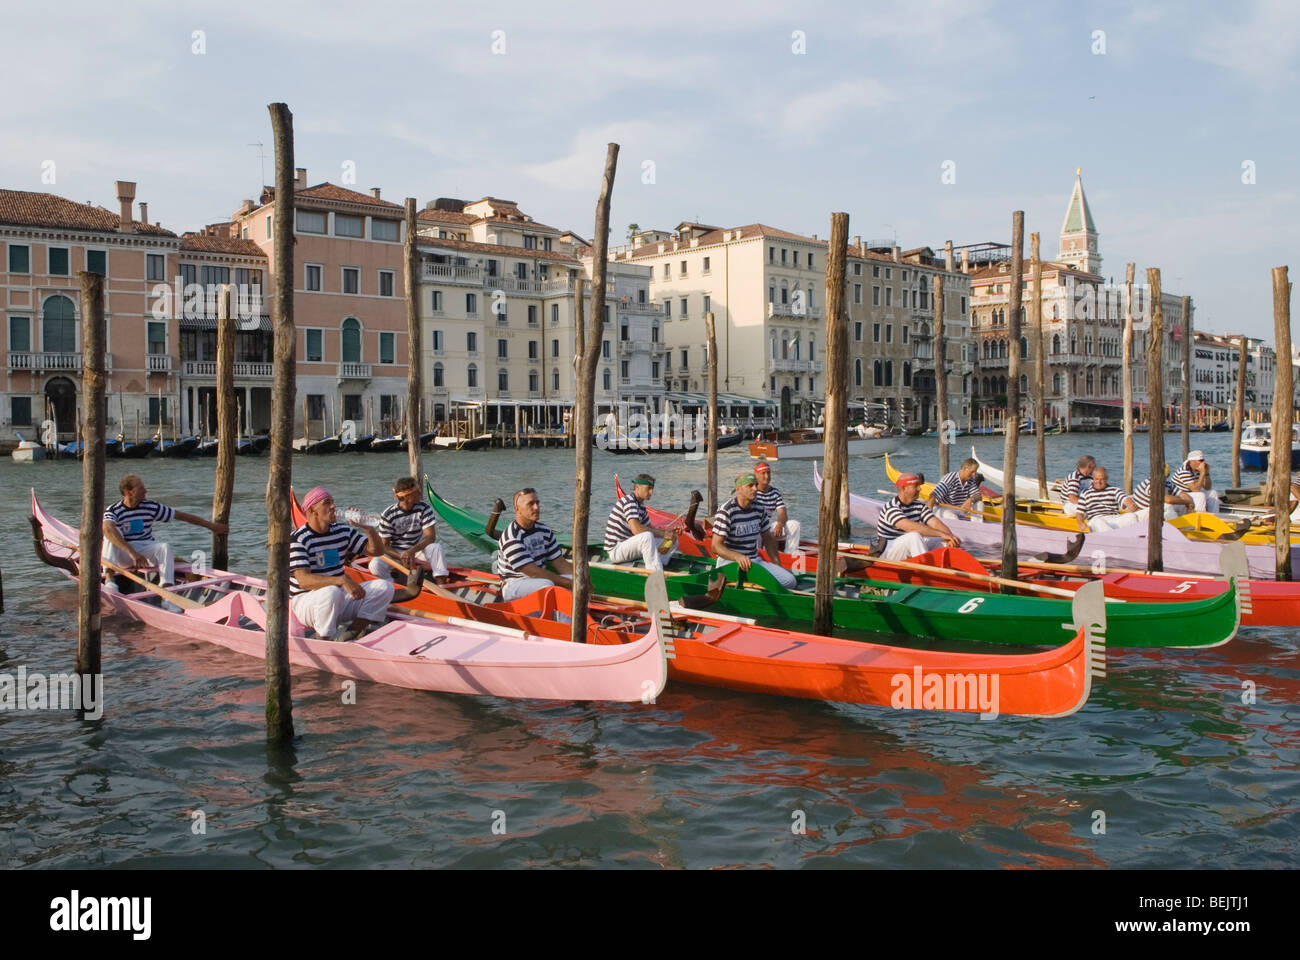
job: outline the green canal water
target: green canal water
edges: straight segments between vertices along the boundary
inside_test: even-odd
[[[264,744],[262,662],[114,617],[104,629],[106,712],[97,722],[54,711],[0,712],[0,867],[294,868],[591,866],[596,867],[1300,867],[1300,669],[1294,628],[1244,629],[1230,645],[1206,651],[1110,651],[1109,672],[1083,710],[1065,719],[978,718],[798,701],[671,684],[655,705],[538,704],[417,692],[360,682],[355,703],[344,703],[340,678],[306,669],[293,674],[297,741],[291,754],[269,756]],[[11,464],[0,462],[0,526],[10,539],[3,560],[6,611],[0,618],[0,673],[72,671],[76,641],[75,586],[33,558],[26,516],[30,486],[56,514],[75,522],[80,507],[79,463]],[[442,495],[478,510],[523,485],[539,489],[545,520],[560,528],[572,519],[573,451],[496,451],[426,454],[426,467]],[[296,487],[325,483],[341,505],[384,506],[404,454],[296,458]],[[658,476],[654,505],[679,512],[704,479],[705,463],[676,456],[616,456],[595,451],[594,530],[613,502],[612,475],[649,469]],[[238,571],[265,570],[265,460],[239,459],[230,560]],[[143,473],[152,497],[194,513],[210,511],[214,461],[109,463],[110,486],[127,470]],[[1120,436],[1076,433],[1048,439],[1049,473],[1060,477],[1082,451],[1121,471]],[[810,532],[817,516],[810,462],[777,464],[774,480]],[[1221,488],[1228,478],[1228,435],[1194,434]],[[908,440],[897,461],[937,478],[935,440]],[[883,461],[858,459],[850,465],[853,490],[867,494],[887,485]],[[182,556],[209,546],[206,531],[177,523],[163,530]],[[450,561],[485,566],[486,557],[449,531],[443,535]],[[751,464],[742,449],[720,453],[720,475],[727,479]],[[1001,437],[976,439],[982,458],[1001,462]],[[1032,447],[1022,450],[1020,473],[1032,473]],[[1146,464],[1147,436],[1138,435],[1138,468]],[[1170,435],[1166,453],[1177,456],[1180,438]]]

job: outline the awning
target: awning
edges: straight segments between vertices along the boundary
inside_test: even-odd
[[[236,332],[248,332],[257,331],[269,333],[273,330],[269,316],[262,315],[258,317],[236,318]],[[218,321],[215,316],[203,316],[191,317],[181,316],[179,320],[180,329],[201,330],[218,330]]]

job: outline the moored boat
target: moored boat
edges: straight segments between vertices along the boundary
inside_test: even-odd
[[[795,440],[788,442],[754,441],[749,444],[749,453],[752,458],[770,460],[825,459],[825,443],[818,430],[816,440],[810,436],[806,439]],[[847,442],[848,456],[879,457],[896,451],[901,443],[901,437],[887,436],[863,437],[852,432]]]

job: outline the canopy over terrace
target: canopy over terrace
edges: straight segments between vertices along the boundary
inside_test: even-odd
[[[776,401],[730,393],[718,392],[719,425],[734,427],[748,434],[777,429],[779,425],[779,406]],[[668,390],[663,397],[682,415],[708,414],[708,394]]]
[[[452,419],[469,419],[475,421],[481,429],[489,431],[503,426],[513,431],[517,424],[521,430],[542,431],[563,429],[565,412],[571,410],[573,404],[572,400],[552,399],[521,399],[517,400],[501,399],[475,400],[462,395],[451,395],[450,400]]]

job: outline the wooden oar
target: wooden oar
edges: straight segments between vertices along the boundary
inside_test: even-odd
[[[1064,598],[1073,599],[1075,592],[1064,589],[1033,584],[998,576],[977,574],[972,572],[896,560],[886,560],[875,558],[865,558],[859,554],[841,553],[840,555],[852,556],[869,565],[873,564],[932,573],[948,574],[978,582],[1002,585]]]
[[[204,604],[170,591],[143,578],[105,559],[101,559],[101,564],[106,568],[126,577],[177,606],[187,609],[197,609],[202,608]]]

